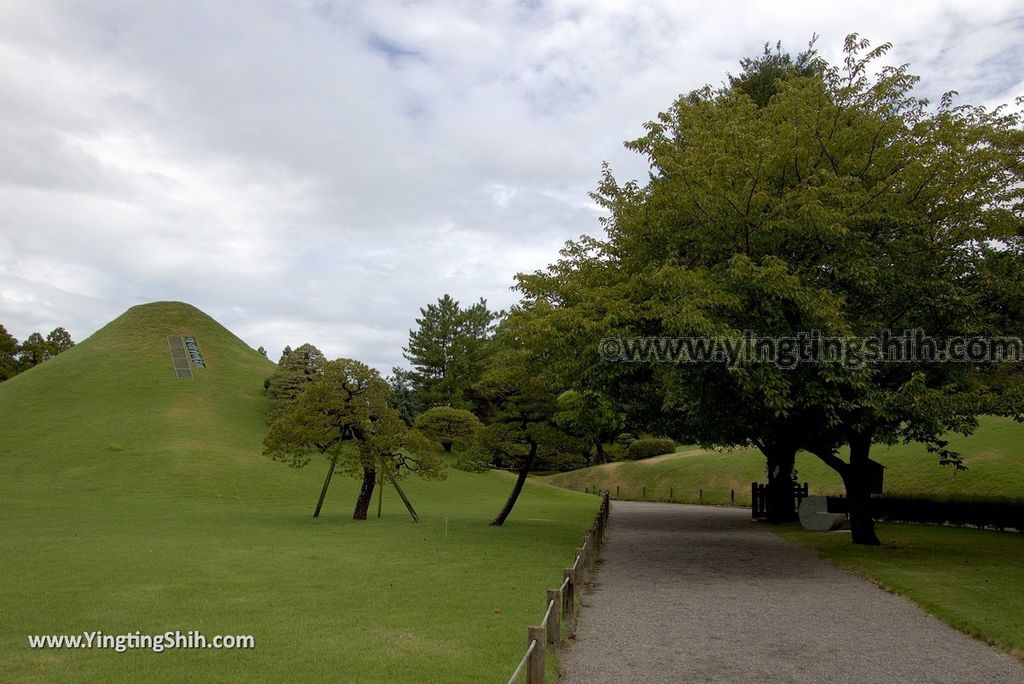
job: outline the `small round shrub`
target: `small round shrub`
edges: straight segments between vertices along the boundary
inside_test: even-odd
[[[623,447],[627,449],[629,445],[637,439],[633,434],[624,432],[616,436],[614,440],[614,443]]]
[[[667,438],[642,438],[636,440],[629,444],[626,453],[628,459],[633,460],[638,460],[674,452],[676,447],[674,440]]]

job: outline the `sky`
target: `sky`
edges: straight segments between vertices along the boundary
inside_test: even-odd
[[[514,274],[542,268],[556,260],[562,244],[582,234],[601,235],[600,212],[590,198],[606,161],[620,181],[647,178],[644,160],[622,148],[679,95],[707,84],[720,85],[742,57],[758,55],[767,40],[798,53],[815,33],[820,54],[835,63],[848,32],[894,45],[886,61],[909,65],[922,79],[918,94],[932,98],[955,89],[965,103],[997,105],[1024,95],[1024,5],[1018,2],[646,2],[635,0],[333,2],[329,0],[210,2],[0,0],[0,323],[19,339],[63,325],[79,342],[135,304],[172,299],[195,305],[276,361],[283,347],[312,342],[329,356],[358,358],[385,373],[398,364],[420,308],[448,293],[466,305],[485,297],[493,310],[515,303]]]

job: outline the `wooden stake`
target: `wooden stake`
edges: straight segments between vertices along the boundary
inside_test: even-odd
[[[418,523],[420,520],[413,506],[390,469],[382,465],[382,469],[385,473],[395,488],[410,514],[414,522]]]
[[[318,518],[330,483],[334,472],[336,461],[336,457],[332,457],[329,461],[329,467],[315,511],[313,515],[314,518]]]

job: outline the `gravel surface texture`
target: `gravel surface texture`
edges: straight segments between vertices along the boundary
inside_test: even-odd
[[[912,604],[819,559],[813,551],[778,538],[763,526],[751,522],[749,511],[740,509],[614,501],[601,564],[590,590],[584,592],[576,639],[562,655],[563,682],[570,684],[690,682],[993,682],[1024,683],[1024,663],[954,630]]]

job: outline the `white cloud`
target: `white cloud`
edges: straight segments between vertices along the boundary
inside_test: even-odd
[[[0,321],[19,338],[63,324],[79,340],[131,305],[154,299],[189,300],[274,357],[285,344],[315,343],[329,353],[356,356],[386,371],[396,363],[418,309],[446,292],[466,302],[485,296],[496,309],[510,305],[513,273],[546,266],[566,239],[599,231],[596,208],[586,194],[597,185],[602,160],[609,160],[620,180],[644,176],[644,164],[620,146],[683,91],[723,80],[740,58],[777,39],[796,51],[816,32],[824,56],[835,60],[847,31],[894,43],[891,63],[910,62],[930,97],[954,88],[970,101],[1000,103],[1022,93],[1022,14],[1012,2],[809,3],[547,2],[290,3],[267,0],[252,3],[0,2]]]

